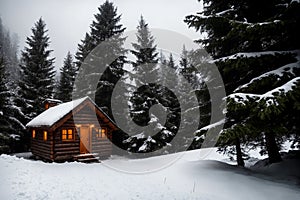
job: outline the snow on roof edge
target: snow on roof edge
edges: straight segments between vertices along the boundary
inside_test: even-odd
[[[88,97],[84,97],[79,99],[65,103],[60,104],[56,106],[50,108],[46,110],[33,119],[28,123],[27,122],[26,127],[36,127],[49,126],[49,127],[56,123],[57,121],[61,119],[69,113],[75,108],[87,99],[88,99],[92,100]]]
[[[86,100],[89,99],[97,109],[99,109],[104,116],[116,127],[119,128],[119,127],[102,109],[96,105],[94,101],[88,96],[84,97],[76,100],[60,104],[56,106],[52,107],[47,110],[46,110],[26,124],[26,127],[44,127],[42,126],[50,127],[53,125],[68,114],[74,109]]]

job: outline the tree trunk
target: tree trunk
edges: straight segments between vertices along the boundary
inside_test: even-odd
[[[281,154],[280,156],[279,149],[276,142],[275,136],[272,132],[268,132],[266,133],[265,134],[266,146],[269,158],[269,164],[274,163],[282,161]]]
[[[244,165],[244,162],[241,149],[240,143],[240,139],[238,138],[236,138],[236,144],[235,142],[236,148],[237,158],[237,162],[238,166],[240,166],[244,167],[245,163]]]

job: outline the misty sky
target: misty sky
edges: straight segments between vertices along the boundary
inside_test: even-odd
[[[75,54],[77,45],[84,36],[85,32],[89,31],[89,26],[94,18],[94,14],[97,13],[97,8],[106,0],[0,0],[0,15],[2,19],[2,23],[9,29],[11,33],[17,33],[20,41],[19,45],[21,51],[24,47],[26,37],[31,35],[31,29],[36,21],[42,16],[46,23],[49,30],[49,34],[51,42],[50,48],[55,51],[50,55],[56,58],[56,67],[59,68],[62,66],[62,62],[68,51]],[[192,29],[188,29],[187,25],[183,21],[186,15],[195,13],[201,11],[201,4],[196,0],[185,1],[181,0],[111,0],[118,9],[118,14],[122,14],[121,23],[125,26],[127,31],[135,30],[141,15],[143,15],[151,28],[166,29],[180,33],[188,37],[189,39],[194,40],[199,38],[199,34]]]

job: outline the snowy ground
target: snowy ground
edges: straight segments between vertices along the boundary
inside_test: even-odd
[[[142,173],[136,174],[121,172],[127,170],[132,172],[135,170],[129,168],[132,166],[141,169],[148,165],[150,169],[153,163],[163,163],[171,157],[169,156],[163,156],[145,159],[135,160],[127,160],[123,158],[114,157],[102,163],[93,164],[71,163],[65,163],[61,164],[53,163],[44,163],[40,161],[33,161],[13,156],[3,155],[0,156],[0,168],[1,172],[0,189],[0,199],[6,200],[15,199],[51,199],[55,200],[66,199],[99,199],[103,200],[110,199],[138,199],[136,200],[145,199],[171,199],[169,200],[177,199],[181,200],[188,199],[211,200],[254,200],[284,200],[295,200],[300,198],[300,188],[295,178],[280,180],[282,177],[274,176],[274,173],[280,175],[281,165],[289,169],[290,166],[298,163],[286,161],[281,164],[272,165],[267,168],[257,165],[255,169],[269,173],[269,175],[263,175],[248,169],[243,169],[222,162],[209,160],[213,159],[225,161],[223,156],[216,153],[214,149],[212,151],[202,150],[187,152],[174,163],[167,167],[151,173]],[[283,173],[285,178],[288,173]],[[300,168],[293,168],[297,171]],[[202,160],[204,154],[205,160]],[[110,167],[119,169],[115,170]]]

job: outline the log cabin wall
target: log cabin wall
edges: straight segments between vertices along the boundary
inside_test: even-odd
[[[72,117],[54,131],[54,148],[53,159],[56,161],[72,160],[73,156],[80,154],[80,128],[83,126],[90,126],[90,142],[91,146],[89,148],[89,153],[95,153],[99,154],[99,157],[102,158],[109,157],[112,152],[112,145],[110,141],[105,137],[99,137],[99,132],[100,126],[106,128],[108,137],[111,137],[112,130],[107,126],[105,122],[101,120],[99,116],[97,116],[99,122],[94,118],[95,112],[87,106],[83,107],[76,115],[76,126],[74,123],[74,119]],[[63,129],[67,130],[72,128],[74,137],[72,140],[62,140],[62,131]]]
[[[33,154],[34,155],[39,157],[45,160],[49,161],[53,161],[54,159],[53,154],[54,156],[53,149],[53,133],[46,128],[44,129],[40,128],[36,128],[35,130],[34,128],[30,130],[31,133],[32,134],[33,129],[35,132],[35,137],[33,138],[31,134],[31,149],[31,150]],[[44,140],[44,131],[47,131],[47,140]]]
[[[80,153],[79,150],[80,139],[75,126],[73,122],[73,118],[71,118],[60,127],[55,130],[54,133],[54,160],[57,161],[72,160],[74,155],[78,155]],[[75,137],[71,140],[62,140],[62,130],[67,130],[69,129],[73,130],[73,137]]]
[[[107,138],[110,138],[111,140],[112,132],[107,126],[103,125],[101,125],[102,128],[106,128],[104,129],[107,130],[106,137],[102,137],[100,132],[99,131],[100,127],[96,127],[92,129],[92,147],[91,149],[92,153],[96,153],[98,154],[100,158],[105,158],[109,157],[112,153],[112,145],[111,141]]]

